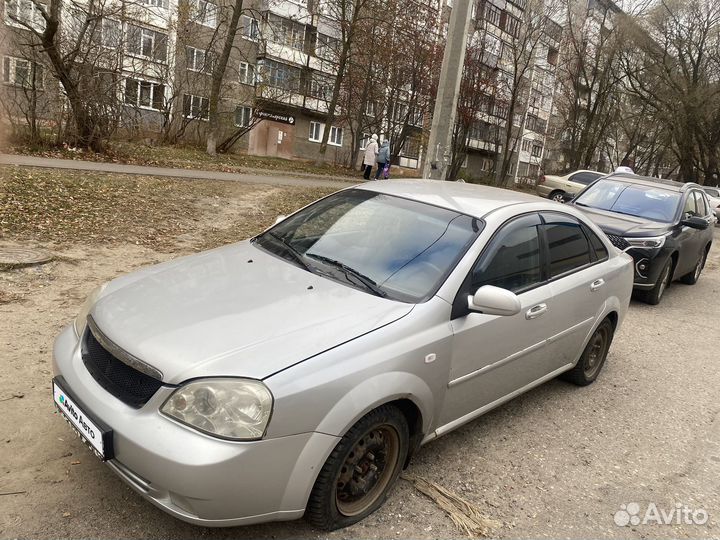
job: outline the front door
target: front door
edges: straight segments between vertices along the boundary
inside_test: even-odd
[[[553,315],[547,311],[552,294],[550,285],[545,278],[539,233],[541,221],[536,213],[511,220],[501,228],[480,257],[455,300],[460,310],[451,321],[453,332],[451,368],[441,426],[470,414],[537,380],[547,374],[552,369],[546,358],[547,321]],[[522,305],[521,312],[513,316],[498,316],[462,311],[463,304],[467,307],[467,297],[484,285],[492,285],[510,290],[518,295]]]

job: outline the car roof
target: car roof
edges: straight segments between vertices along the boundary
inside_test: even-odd
[[[694,183],[687,183],[679,182],[667,179],[663,179],[627,173],[614,173],[605,177],[604,180],[620,180],[629,183],[654,187],[660,185],[664,188],[669,190],[681,192],[691,187],[702,187]]]
[[[543,201],[537,196],[506,189],[468,183],[458,182],[415,179],[411,180],[387,180],[373,181],[354,187],[361,189],[397,196],[449,209],[476,217],[482,217],[496,209],[513,205],[527,203],[537,203]]]

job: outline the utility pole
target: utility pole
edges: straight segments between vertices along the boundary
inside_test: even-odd
[[[465,57],[469,30],[471,19],[472,0],[454,0],[449,25],[447,38],[432,121],[427,153],[423,169],[423,179],[445,180],[450,159],[452,133],[455,121],[457,104]]]

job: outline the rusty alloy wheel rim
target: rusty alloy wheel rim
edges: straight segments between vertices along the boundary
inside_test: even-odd
[[[381,425],[373,428],[360,437],[349,453],[341,468],[336,484],[336,503],[338,511],[343,515],[349,517],[356,516],[364,512],[374,504],[386,489],[393,475],[399,458],[400,448],[400,437],[396,430],[390,425]]]
[[[607,328],[600,328],[594,335],[590,343],[590,350],[584,371],[585,377],[590,378],[595,375],[596,371],[599,370],[606,347],[608,336]]]

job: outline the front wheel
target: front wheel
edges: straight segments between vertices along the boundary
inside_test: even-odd
[[[595,381],[603,366],[607,356],[614,334],[613,326],[610,320],[605,319],[594,332],[589,341],[580,358],[574,368],[564,373],[561,378],[580,386],[586,386]]]
[[[665,291],[671,282],[672,270],[672,258],[669,258],[662,270],[654,287],[650,290],[644,292],[642,299],[647,303],[651,305],[658,305]]]
[[[313,525],[326,531],[348,526],[358,522],[379,508],[397,480],[407,457],[409,445],[409,431],[406,419],[400,410],[388,404],[372,411],[358,421],[338,443],[321,470],[311,493],[305,517]]]

